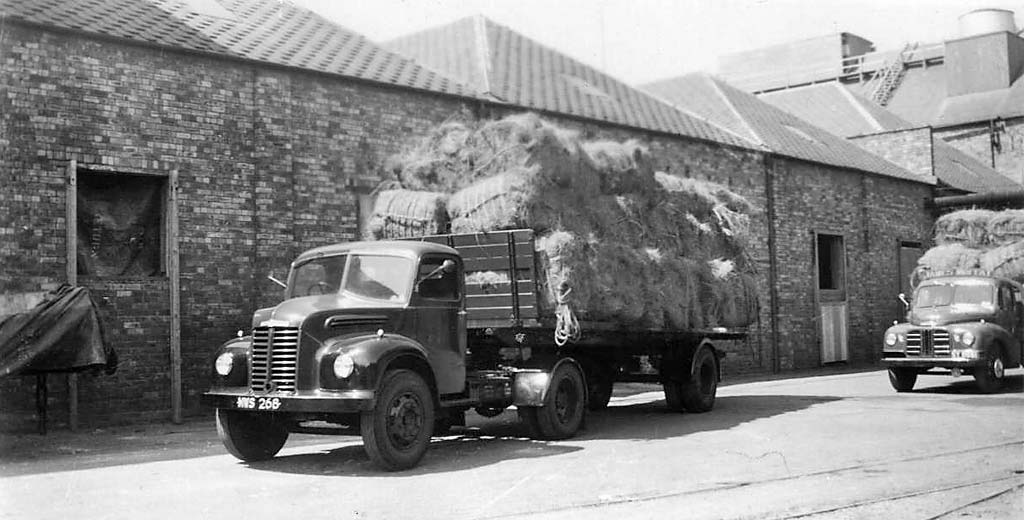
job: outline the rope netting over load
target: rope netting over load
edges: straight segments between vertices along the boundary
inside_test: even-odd
[[[973,209],[957,211],[940,216],[936,221],[935,228],[936,246],[928,250],[918,261],[918,266],[913,275],[912,283],[939,273],[979,272],[1024,282],[1024,210],[1009,210],[997,211]]]
[[[520,114],[495,121],[443,124],[388,162],[394,178],[377,199],[372,222],[390,223],[370,226],[371,239],[413,236],[432,229],[461,233],[529,228],[535,231],[542,310],[551,317],[567,304],[580,320],[613,322],[623,325],[683,329],[748,326],[757,319],[758,305],[753,265],[746,259],[753,206],[744,198],[721,185],[655,171],[656,162],[648,149],[634,141],[583,141],[577,133],[557,127],[532,114]],[[508,273],[468,273],[469,283],[495,283]],[[432,210],[442,203],[444,211]]]

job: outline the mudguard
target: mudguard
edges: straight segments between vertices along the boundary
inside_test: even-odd
[[[330,390],[375,390],[379,384],[389,365],[400,358],[406,358],[427,368],[431,378],[426,382],[433,388],[436,375],[428,360],[427,350],[417,342],[405,336],[391,334],[380,336],[376,334],[361,334],[327,342],[316,352],[315,359],[318,366],[318,387]],[[335,376],[333,366],[336,359],[344,354],[350,356],[354,363],[353,373],[343,380]]]

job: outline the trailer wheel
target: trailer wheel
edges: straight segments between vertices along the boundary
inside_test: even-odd
[[[568,363],[562,363],[556,368],[551,377],[549,388],[542,407],[518,407],[519,415],[529,430],[531,437],[552,440],[566,439],[574,435],[582,425],[585,411],[585,388],[582,375],[576,367]]]
[[[704,413],[712,410],[716,398],[718,378],[717,360],[714,353],[710,348],[702,347],[695,354],[689,379],[682,384],[682,405],[685,410],[692,413]]]
[[[898,392],[908,392],[912,390],[916,382],[918,374],[916,370],[905,368],[888,368],[888,375],[891,386]]]
[[[216,409],[216,423],[218,436],[229,453],[241,460],[248,462],[270,459],[278,453],[288,438],[289,433],[283,424],[275,419],[273,415],[243,412],[232,410]]]
[[[684,408],[682,396],[683,394],[683,383],[676,381],[664,381],[662,384],[663,391],[665,396],[666,406],[670,411],[683,412]]]
[[[434,428],[434,405],[430,389],[419,375],[409,370],[393,370],[384,375],[375,409],[361,413],[360,427],[365,451],[374,463],[389,471],[407,469],[416,465],[424,455]]]
[[[997,351],[996,353],[989,356],[984,366],[974,369],[974,375],[978,388],[984,393],[994,393],[1000,390],[1003,383],[1005,372],[1005,363],[1001,351]]]

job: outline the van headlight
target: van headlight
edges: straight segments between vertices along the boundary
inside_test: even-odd
[[[975,343],[976,339],[975,335],[969,331],[964,331],[960,339],[962,344],[967,346],[971,346]]]
[[[335,376],[340,379],[344,379],[350,376],[354,370],[354,360],[349,354],[343,354],[334,359],[333,370]]]
[[[233,353],[229,352],[224,352],[217,357],[215,361],[215,371],[221,376],[225,376],[229,375],[233,367],[234,359]]]

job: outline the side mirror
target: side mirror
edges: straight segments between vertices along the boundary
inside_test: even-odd
[[[287,284],[274,277],[272,271],[269,275],[268,273],[267,279],[268,279],[277,284],[281,287],[283,288],[287,288]]]
[[[445,259],[440,266],[434,269],[428,274],[419,280],[416,284],[416,290],[418,293],[420,284],[425,281],[433,279],[440,278],[440,275],[454,272],[457,266],[456,262],[450,259]]]
[[[906,297],[907,296],[903,293],[898,293],[898,298],[905,306],[908,310],[910,307],[910,303]]]

